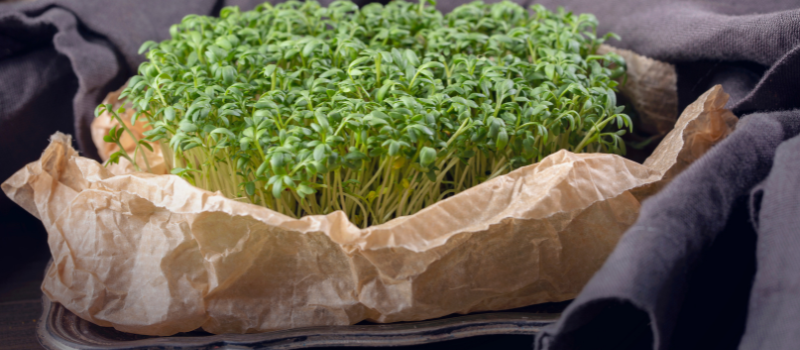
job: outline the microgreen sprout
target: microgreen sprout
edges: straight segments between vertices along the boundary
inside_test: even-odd
[[[132,131],[126,125],[120,115],[126,112],[124,106],[120,107],[115,111],[112,104],[101,104],[95,110],[95,116],[98,117],[106,111],[110,118],[117,123],[115,124],[102,139],[106,142],[115,144],[119,147],[117,151],[109,155],[106,165],[119,163],[120,157],[127,159],[134,167],[137,172],[142,170],[134,159],[137,159],[139,153],[142,148],[146,148],[153,153],[153,147],[146,140],[138,140]],[[129,156],[121,142],[122,134],[126,133],[136,142],[133,157]],[[150,165],[147,157],[143,155],[143,159],[146,166],[146,170],[150,171]],[[130,124],[135,124],[136,120],[132,120]]]
[[[614,34],[596,37],[596,17],[588,14],[575,15],[561,9],[554,13],[537,4],[527,10],[509,1],[489,5],[477,2],[458,7],[446,16],[435,10],[433,0],[416,3],[397,1],[360,8],[351,2],[338,0],[326,8],[313,1],[290,1],[274,6],[266,3],[244,13],[233,7],[223,8],[219,18],[191,15],[169,30],[173,39],[141,46],[148,57],[122,94],[151,128],[146,139],[161,146],[171,172],[206,190],[219,191],[229,197],[261,205],[293,217],[343,210],[352,222],[363,227],[414,213],[442,199],[564,149],[576,152],[625,152],[621,135],[633,126],[615,100],[616,79],[625,73],[625,62],[615,54],[597,55],[597,47]],[[119,129],[110,131],[107,142],[118,142]]]

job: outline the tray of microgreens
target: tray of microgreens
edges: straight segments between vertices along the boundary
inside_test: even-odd
[[[192,15],[170,28],[171,40],[145,43],[140,50],[147,58],[121,95],[135,109],[131,123],[146,123],[150,129],[135,149],[161,147],[171,172],[204,189],[268,208],[294,218],[343,210],[352,223],[364,228],[408,215],[481,183],[538,161],[557,151],[625,153],[625,144],[620,137],[633,128],[615,94],[619,80],[625,73],[625,62],[615,53],[597,54],[598,47],[614,34],[596,36],[596,18],[533,5],[529,11],[509,1],[490,5],[477,2],[462,6],[443,16],[426,0],[417,3],[394,1],[385,6],[367,6],[361,9],[349,1],[337,1],[325,8],[314,2],[291,1],[274,6],[265,4],[246,12],[226,7],[218,18]],[[106,142],[118,143],[127,126],[122,122],[105,137]],[[96,113],[107,112],[121,121],[122,110],[100,104]],[[134,157],[122,148],[108,159],[109,164]],[[140,161],[135,170],[146,171],[149,165]]]

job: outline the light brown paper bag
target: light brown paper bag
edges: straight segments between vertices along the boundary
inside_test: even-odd
[[[623,57],[627,66],[627,79],[619,87],[620,93],[629,100],[639,115],[640,120],[638,127],[649,133],[659,135],[665,135],[673,129],[678,114],[677,77],[674,66],[670,64],[645,57],[628,50],[620,49],[605,45],[601,45],[597,54],[615,53]]]

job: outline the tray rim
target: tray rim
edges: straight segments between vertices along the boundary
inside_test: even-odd
[[[98,350],[123,349],[127,350],[150,349],[156,348],[161,349],[295,349],[317,347],[388,347],[418,345],[485,335],[534,335],[540,332],[542,327],[555,323],[561,313],[491,312],[454,316],[449,318],[412,322],[369,325],[329,326],[320,326],[297,328],[260,333],[244,334],[222,334],[203,336],[172,336],[144,339],[103,343],[82,341],[58,332],[58,318],[66,309],[56,302],[50,300],[46,294],[42,294],[42,315],[37,323],[37,339],[44,348],[52,350],[73,350],[77,349]]]

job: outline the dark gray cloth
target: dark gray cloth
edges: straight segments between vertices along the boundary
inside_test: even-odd
[[[732,95],[728,106],[743,119],[736,132],[698,161],[659,194],[644,203],[639,221],[623,236],[617,248],[556,325],[548,328],[535,340],[537,349],[603,349],[646,348],[669,349],[795,349],[800,319],[798,262],[800,219],[800,140],[785,141],[798,133],[800,96],[800,2],[781,0],[668,1],[654,0],[543,0],[546,7],[564,6],[568,11],[594,13],[600,22],[599,33],[614,31],[624,39],[610,44],[677,65],[680,109],[717,83]],[[223,5],[237,4],[247,11],[261,1],[161,0],[40,0],[28,3],[0,5],[0,179],[5,179],[26,163],[35,160],[47,142],[48,135],[58,130],[76,135],[76,145],[85,156],[97,156],[88,131],[94,108],[108,92],[120,87],[144,58],[136,53],[141,42],[167,38],[169,26],[189,13],[217,14]],[[447,12],[465,0],[443,0],[436,7]],[[11,203],[0,198],[0,212]]]
[[[751,203],[751,211],[759,236],[756,252],[758,265],[748,312],[747,328],[741,343],[741,349],[783,349],[796,348],[800,342],[800,335],[797,331],[797,321],[800,317],[800,255],[797,250],[800,245],[800,157],[800,135],[780,145],[777,150],[772,170],[766,180],[753,191]]]

